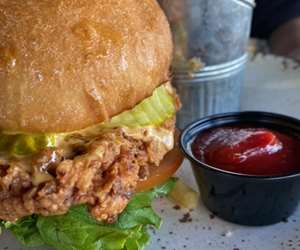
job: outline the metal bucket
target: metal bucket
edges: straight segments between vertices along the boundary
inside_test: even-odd
[[[210,115],[221,113],[239,111],[240,109],[240,102],[241,86],[244,80],[245,68],[247,61],[247,55],[245,55],[240,58],[229,63],[207,67],[200,72],[191,74],[185,73],[175,75],[173,82],[174,87],[176,88],[182,103],[182,108],[179,112],[177,118],[177,124],[178,128],[183,129],[190,123],[197,119]]]
[[[250,32],[253,10],[255,4],[254,0],[159,0],[159,1],[167,16],[171,25],[175,46],[173,67],[175,72],[193,71],[197,71],[201,68],[202,63],[206,66],[220,64],[232,61],[243,56],[247,48]]]

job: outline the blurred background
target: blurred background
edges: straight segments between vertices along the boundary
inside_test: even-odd
[[[252,37],[262,39],[266,41],[270,48],[270,51],[275,54],[292,58],[299,61],[300,59],[300,1],[296,0],[256,0],[256,6],[254,11],[251,34]]]

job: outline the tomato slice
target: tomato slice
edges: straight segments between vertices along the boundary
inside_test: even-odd
[[[150,189],[165,182],[173,175],[174,175],[182,163],[184,158],[183,155],[177,145],[174,149],[167,154],[161,163],[159,167],[154,167],[150,169],[150,173],[149,177],[145,180],[138,183],[136,191],[139,192],[145,191]]]

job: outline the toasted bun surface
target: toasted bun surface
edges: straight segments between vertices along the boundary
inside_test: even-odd
[[[36,132],[64,132],[78,130],[102,122],[119,113],[134,106],[143,99],[150,95],[156,87],[168,79],[168,69],[171,61],[172,47],[171,36],[168,23],[156,0],[2,0],[0,6],[0,129],[11,131]]]

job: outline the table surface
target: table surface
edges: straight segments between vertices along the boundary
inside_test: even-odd
[[[223,249],[227,250],[300,250],[300,208],[288,221],[282,222],[272,226],[262,227],[248,227],[231,224],[211,215],[209,211],[200,203],[198,209],[189,213],[193,221],[183,223],[179,220],[189,211],[174,209],[174,204],[165,199],[159,199],[153,204],[157,211],[164,218],[164,224],[159,232],[150,230],[153,236],[151,245],[146,250],[158,250],[162,249],[173,250],[196,250],[200,249],[219,250]],[[246,80],[243,90],[242,97],[242,110],[258,110],[269,111],[291,115],[300,119],[300,70],[299,65],[288,60],[271,56],[265,56],[257,55],[255,59],[249,63]],[[10,234],[4,233],[1,237],[0,250],[8,249],[11,250],[24,250],[14,239]],[[185,182],[190,184],[193,188],[197,189],[189,164],[186,160],[178,174]]]

